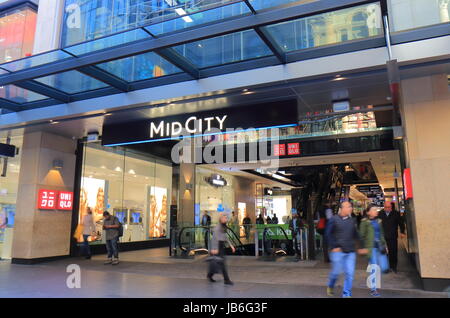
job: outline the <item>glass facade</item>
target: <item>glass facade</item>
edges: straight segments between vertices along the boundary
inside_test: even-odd
[[[24,7],[3,13],[0,13],[0,63],[4,63],[32,55],[33,49],[36,26],[37,15],[35,11],[27,7]]]
[[[391,31],[396,32],[401,31],[450,22],[450,0],[388,0],[388,5],[391,29]]]
[[[258,36],[255,31],[251,30],[240,32],[189,43],[174,47],[177,52],[184,56],[199,68],[203,68],[223,64],[235,62],[267,56],[273,54],[270,50]]]
[[[352,8],[331,12],[268,26],[266,29],[278,45],[286,52],[340,43],[348,41],[361,39],[383,35],[380,4],[370,4]]]
[[[47,85],[62,91],[66,93],[73,94],[84,91],[94,90],[100,88],[107,87],[108,85],[93,78],[85,75],[77,71],[69,71],[67,72],[61,73],[40,78],[37,78],[36,81]]]
[[[132,152],[128,150],[103,147],[96,144],[86,144],[84,154],[80,195],[79,222],[86,213],[86,208],[90,207],[93,212],[94,220],[96,224],[96,236],[89,239],[95,244],[105,243],[102,228],[103,211],[107,211],[116,216],[124,226],[124,234],[120,242],[127,242],[142,241],[157,238],[169,238],[169,210],[172,199],[172,168],[171,163],[161,161],[149,156]],[[77,241],[82,242],[82,236],[77,236]]]
[[[230,3],[230,0],[98,0],[94,1],[88,0],[66,0],[65,5],[65,10],[63,27],[62,32],[62,45],[63,47],[89,40],[95,39],[103,36],[149,24],[163,21],[210,8],[222,4]]]
[[[18,192],[21,153],[21,149],[23,140],[23,136],[15,136],[10,138],[10,143],[20,150],[15,157],[6,159],[0,157],[0,172],[1,170],[0,178],[0,258],[5,259],[10,259],[11,255],[13,235],[13,230],[15,222],[17,194]],[[8,143],[5,137],[0,138],[0,143]]]
[[[13,102],[21,104],[31,102],[47,99],[49,98],[39,94],[19,87],[14,85],[8,85],[4,86],[0,86],[0,98],[3,98]]]

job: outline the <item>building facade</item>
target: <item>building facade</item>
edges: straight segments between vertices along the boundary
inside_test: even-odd
[[[446,198],[450,195],[450,131],[447,123],[450,118],[450,4],[448,0],[328,1],[259,0],[237,1],[115,0],[111,1],[71,0],[12,1],[0,4],[0,138],[2,145],[2,174],[0,178],[0,202],[2,210],[2,255],[16,263],[32,263],[51,258],[76,255],[81,241],[79,223],[89,205],[100,228],[91,243],[101,252],[104,248],[100,225],[102,213],[107,209],[127,225],[122,240],[125,249],[165,246],[174,240],[173,229],[199,226],[201,211],[236,211],[241,221],[247,213],[254,222],[258,214],[273,215],[274,211],[288,211],[281,217],[288,217],[289,211],[303,201],[294,197],[299,185],[286,173],[274,173],[264,165],[261,153],[251,160],[236,158],[230,162],[209,162],[205,156],[209,144],[239,148],[242,143],[249,153],[252,144],[268,139],[280,172],[295,164],[304,166],[353,163],[370,162],[371,169],[356,172],[369,181],[372,169],[386,199],[390,197],[404,214],[407,225],[407,239],[403,242],[423,281],[425,289],[442,290],[450,283],[449,235],[450,215]],[[174,163],[173,150],[183,127],[193,136],[191,162]],[[265,186],[280,189],[279,196],[267,200]],[[311,190],[309,201],[319,192]],[[251,169],[254,176],[245,175]]]

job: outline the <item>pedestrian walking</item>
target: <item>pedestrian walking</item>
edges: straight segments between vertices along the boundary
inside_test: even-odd
[[[359,239],[359,235],[356,226],[355,219],[351,217],[351,215],[353,208],[352,203],[348,201],[344,201],[340,205],[339,213],[331,218],[327,224],[325,233],[328,246],[330,250],[329,256],[332,263],[332,267],[329,276],[327,291],[328,296],[334,296],[334,287],[341,273],[344,272],[344,283],[342,297],[347,298],[352,296],[352,286],[356,262],[356,243]]]
[[[91,259],[91,251],[89,243],[89,237],[94,238],[95,238],[96,234],[96,230],[94,220],[93,221],[92,209],[89,207],[87,207],[86,210],[87,211],[82,220],[83,230],[83,236],[82,255],[87,259]]]
[[[405,226],[403,220],[400,215],[400,213],[394,209],[390,201],[385,201],[384,205],[384,209],[379,213],[379,217],[382,221],[385,239],[387,244],[388,253],[390,269],[395,273],[397,273],[398,253],[398,231],[400,228],[401,236],[405,238]]]
[[[211,255],[214,259],[210,261],[210,265],[208,270],[207,279],[211,282],[215,282],[213,276],[216,272],[215,267],[219,267],[219,271],[221,271],[223,275],[224,279],[224,284],[233,285],[233,283],[230,279],[227,270],[225,260],[225,244],[227,243],[231,247],[233,254],[235,251],[235,247],[232,245],[227,236],[227,214],[222,213],[219,218],[219,222],[215,228],[213,233]]]
[[[381,273],[387,271],[389,267],[386,253],[387,251],[382,221],[378,216],[378,210],[376,206],[370,205],[367,209],[367,216],[361,220],[360,229],[360,235],[363,246],[362,254],[366,254],[368,258],[370,269],[369,274],[370,282],[369,280],[370,296],[379,297],[380,295],[377,289],[381,285],[381,281],[376,280],[381,277]],[[375,272],[379,270],[380,276]]]
[[[110,264],[115,265],[119,264],[118,242],[119,238],[119,229],[121,225],[117,217],[113,216],[107,211],[103,212],[104,217],[103,228],[106,234],[105,235],[107,251],[108,255],[107,256],[108,260],[104,263],[105,265]]]
[[[248,240],[250,235],[251,225],[251,220],[248,214],[247,213],[244,219],[242,224],[244,228],[245,234],[246,239]]]

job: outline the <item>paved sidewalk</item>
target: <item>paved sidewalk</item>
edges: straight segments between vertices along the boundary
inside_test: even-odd
[[[173,297],[177,298],[216,297],[247,297],[263,298],[292,297],[296,298],[325,297],[325,288],[328,272],[328,265],[318,261],[298,262],[268,262],[249,257],[230,256],[227,260],[231,277],[236,284],[232,286],[224,286],[219,275],[217,283],[210,283],[205,279],[206,267],[204,256],[193,259],[175,259],[167,256],[167,249],[126,252],[121,254],[121,263],[117,266],[103,265],[104,256],[97,256],[90,260],[79,258],[73,258],[35,265],[13,265],[6,262],[0,263],[0,297]],[[421,290],[414,272],[402,271],[397,274],[382,275],[382,297],[447,297],[447,293],[434,293]],[[365,286],[366,276],[363,259],[358,264],[354,284],[354,297],[369,297]],[[69,264],[78,264],[81,269],[81,289],[69,289],[65,283],[69,275],[65,270]],[[342,285],[341,281],[337,287],[337,298]]]

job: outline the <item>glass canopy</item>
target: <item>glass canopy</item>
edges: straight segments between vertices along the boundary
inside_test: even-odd
[[[381,46],[379,39],[384,40],[380,4],[375,0],[360,6],[361,1],[354,0],[353,7],[346,2],[345,8],[340,7],[339,2],[311,0],[296,1],[290,0],[232,0],[228,1],[191,1],[195,6],[188,6],[188,1],[169,2],[179,4],[162,8],[160,13],[120,26],[118,20],[114,20],[108,29],[92,29],[89,34],[77,34],[81,29],[64,31],[62,43],[70,44],[61,49],[40,54],[0,65],[0,108],[17,111],[62,103],[160,85],[164,85],[166,77],[170,83],[182,80],[191,80],[268,65],[281,64],[298,60],[297,53],[303,50],[319,49],[323,46],[336,46],[336,52],[342,53],[339,45],[353,40],[366,41],[362,48]],[[105,15],[95,19],[95,24],[112,17]],[[88,28],[99,26],[85,24]]]

